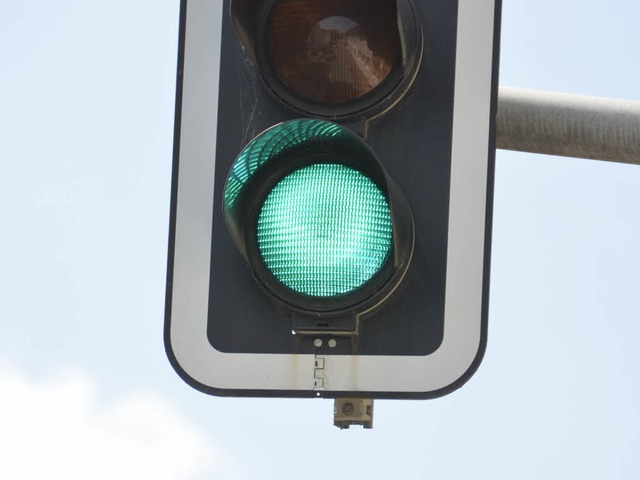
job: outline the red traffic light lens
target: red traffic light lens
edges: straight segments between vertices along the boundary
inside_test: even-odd
[[[385,81],[401,57],[401,46],[395,0],[277,0],[271,9],[266,27],[266,50],[271,69],[280,82],[293,94],[307,101],[332,105],[342,105],[358,99],[373,91]]]

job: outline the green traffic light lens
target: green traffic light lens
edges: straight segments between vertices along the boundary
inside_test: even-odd
[[[392,221],[387,199],[374,182],[361,172],[340,164],[313,164],[292,172],[279,181],[267,196],[260,210],[257,225],[257,242],[263,261],[274,277],[291,290],[314,297],[332,297],[347,294],[361,287],[383,267],[392,247]]]
[[[222,200],[225,218],[231,237],[267,295],[284,309],[323,318],[342,317],[375,309],[385,301],[404,277],[413,253],[413,222],[408,204],[366,141],[351,130],[338,124],[318,119],[298,119],[277,124],[262,132],[244,147],[230,168]]]

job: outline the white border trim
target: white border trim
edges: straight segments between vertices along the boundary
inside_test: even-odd
[[[464,375],[474,361],[480,347],[488,162],[493,53],[495,0],[459,0],[455,96],[453,128],[449,234],[444,338],[439,350],[428,356],[326,356],[323,391],[401,392],[424,393],[446,388]],[[217,127],[217,107],[223,4],[222,0],[189,0],[187,9],[180,141],[170,331],[171,348],[180,367],[196,382],[217,389],[314,391],[314,355],[260,354],[235,354],[216,351],[207,340],[210,259],[212,233],[215,144]]]

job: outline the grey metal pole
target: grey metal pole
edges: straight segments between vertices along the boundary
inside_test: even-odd
[[[511,88],[501,87],[499,93],[497,124],[497,147],[502,149],[563,156],[604,160],[623,163],[640,164],[640,102]]]

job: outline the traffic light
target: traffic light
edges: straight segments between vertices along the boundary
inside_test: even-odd
[[[445,394],[461,386],[478,368],[486,343],[491,218],[500,0],[191,0],[182,2],[165,340],[168,355],[176,371],[192,386],[211,394],[246,396],[429,398]]]

